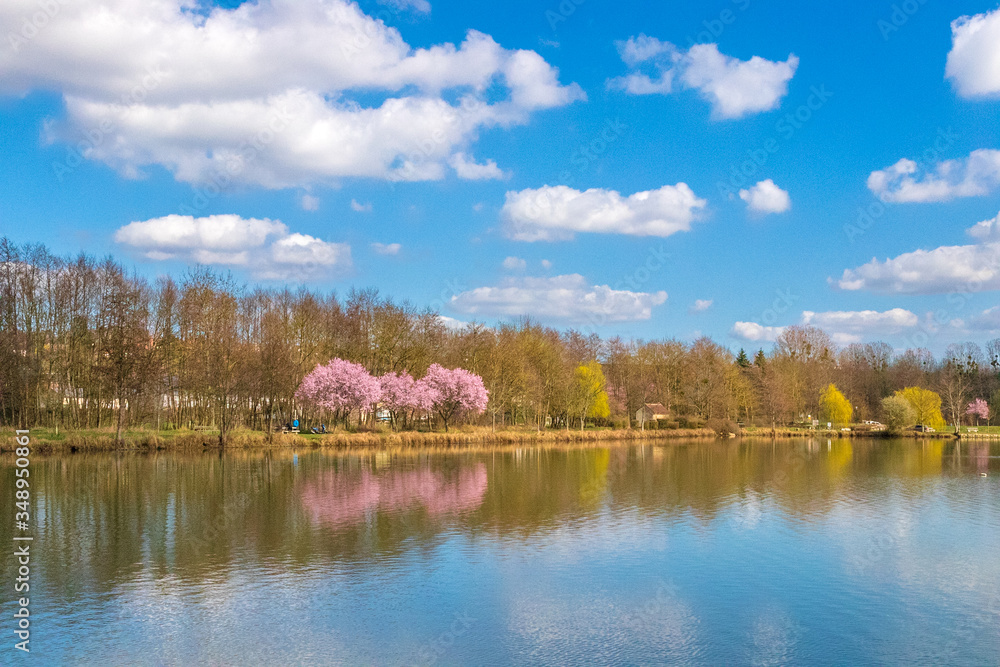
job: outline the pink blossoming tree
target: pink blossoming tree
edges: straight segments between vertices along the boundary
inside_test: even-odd
[[[337,358],[324,365],[319,365],[305,377],[295,396],[305,403],[333,411],[346,421],[353,410],[364,411],[369,409],[378,402],[381,396],[381,388],[379,380],[368,373],[364,366]]]
[[[973,401],[967,406],[966,414],[974,416],[977,418],[977,426],[980,419],[989,420],[990,412],[988,404],[985,400],[980,398]]]
[[[481,377],[465,369],[447,369],[437,364],[432,364],[424,377],[417,383],[426,386],[433,407],[444,423],[446,432],[448,431],[449,421],[465,413],[481,414],[486,408],[488,403],[488,393]]]
[[[390,373],[379,378],[381,386],[381,403],[390,413],[393,425],[398,428],[401,416],[405,422],[406,413],[421,412],[427,412],[433,409],[433,394],[424,381],[417,381],[407,373]]]

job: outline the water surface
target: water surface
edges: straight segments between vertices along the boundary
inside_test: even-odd
[[[800,441],[706,442],[567,450],[531,449],[424,455],[401,454],[339,455],[318,451],[37,457],[32,466],[35,535],[32,577],[32,658],[40,664],[327,664],[364,665],[457,664],[1000,664],[1000,445],[947,442]],[[0,502],[0,541],[11,545],[12,500]],[[5,558],[4,609],[11,610],[14,561]],[[12,460],[0,462],[4,490],[13,489]],[[4,640],[0,662],[10,662],[13,640]]]

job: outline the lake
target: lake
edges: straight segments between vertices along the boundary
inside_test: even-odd
[[[677,442],[578,449],[524,449],[414,455],[403,453],[343,455],[318,450],[269,452],[37,455],[32,462],[31,657],[39,664],[211,664],[478,665],[667,664],[715,665],[1000,664],[1000,443],[818,440]],[[0,541],[12,545],[13,499],[0,502]],[[16,564],[9,554],[4,561],[3,608],[11,611]],[[13,621],[5,612],[0,662],[13,665]],[[4,458],[1,471],[4,493],[13,496],[13,459]]]

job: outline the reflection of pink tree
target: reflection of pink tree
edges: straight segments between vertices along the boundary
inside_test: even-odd
[[[405,416],[407,412],[416,411],[427,412],[433,408],[433,395],[425,383],[416,381],[407,373],[390,373],[379,378],[381,386],[381,403],[390,412],[394,426],[398,428],[400,416]]]
[[[988,420],[990,415],[989,407],[986,401],[980,398],[970,402],[965,413],[976,417],[978,427],[979,419]]]
[[[352,410],[366,411],[379,400],[381,392],[379,380],[369,374],[363,366],[337,358],[324,365],[319,365],[305,377],[295,396],[305,403],[330,410],[347,420]]]
[[[450,420],[467,412],[480,415],[485,409],[488,403],[488,393],[481,377],[465,369],[447,369],[437,364],[432,364],[421,382],[427,387],[435,410],[441,418],[447,431]]]
[[[339,528],[362,522],[369,513],[375,511],[398,512],[420,505],[433,517],[475,510],[481,504],[487,488],[487,475],[485,466],[480,463],[474,466],[463,468],[453,475],[445,475],[426,468],[415,470],[392,471],[377,475],[365,469],[357,472],[330,471],[305,484],[301,494],[302,503],[311,513],[314,520],[334,528]]]

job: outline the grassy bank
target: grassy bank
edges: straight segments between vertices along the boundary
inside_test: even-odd
[[[448,432],[424,432],[410,431],[397,433],[389,431],[353,432],[340,431],[321,435],[311,434],[276,434],[269,440],[265,433],[254,431],[237,431],[230,435],[226,447],[232,449],[280,448],[389,449],[441,449],[479,446],[542,445],[557,445],[614,441],[658,440],[685,438],[713,438],[717,435],[709,429],[683,429],[664,431],[629,429],[553,430],[513,429],[494,431],[488,428],[469,427]],[[125,432],[123,444],[116,443],[114,430],[61,431],[57,434],[53,428],[31,429],[29,436],[34,447],[44,453],[133,450],[207,449],[219,447],[217,431],[154,431],[134,430]],[[0,452],[11,452],[15,446],[13,429],[0,430]]]

